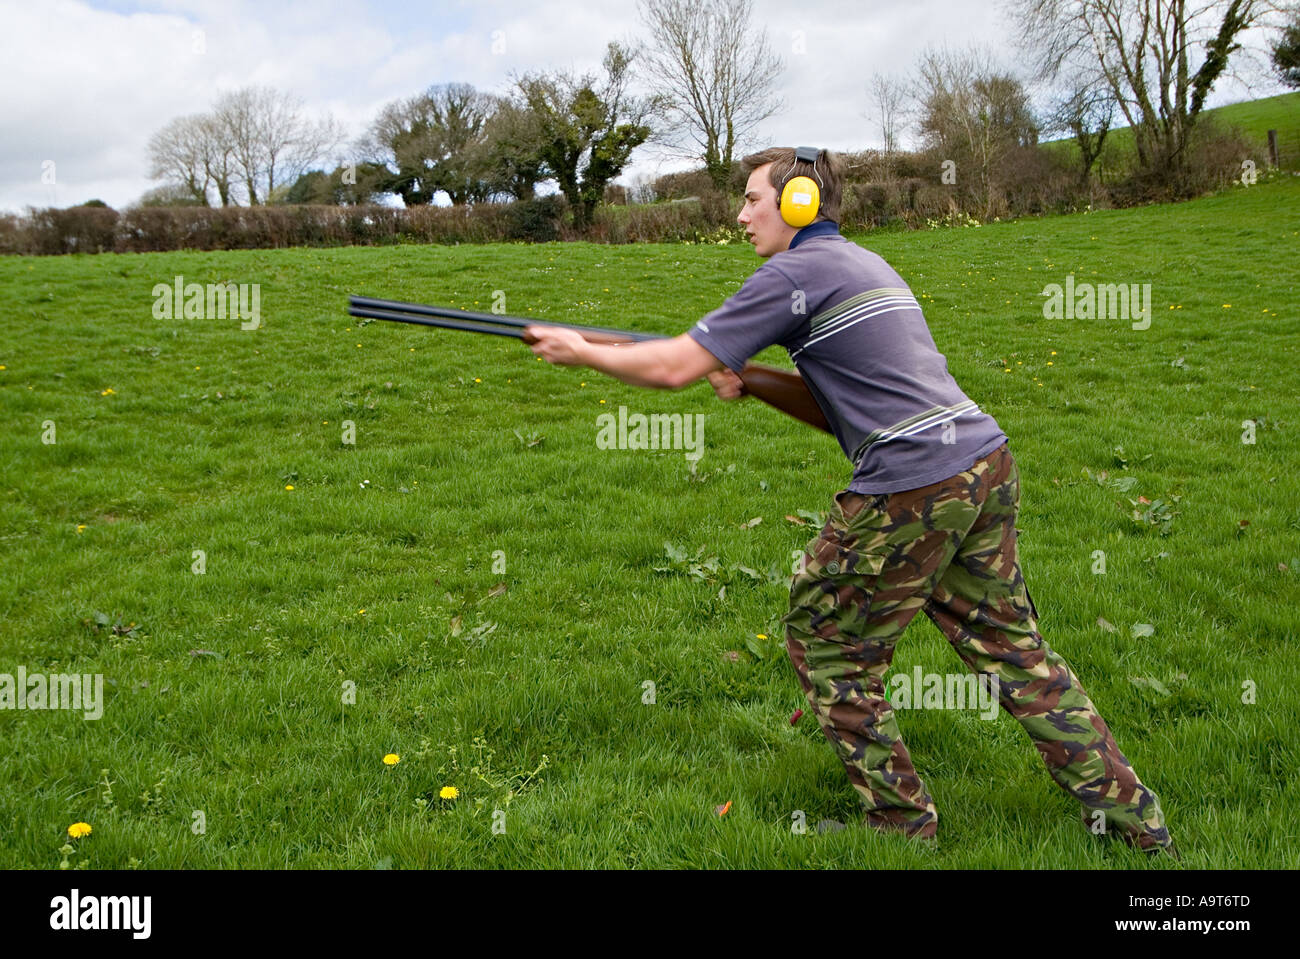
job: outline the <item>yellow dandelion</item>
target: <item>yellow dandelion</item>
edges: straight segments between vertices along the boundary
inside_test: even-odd
[[[397,764],[401,761],[399,755],[395,753],[391,753],[383,756],[383,762],[387,765],[392,766]]]
[[[0,365],[0,370],[5,370],[8,368],[4,365]]]
[[[78,839],[84,837],[92,832],[92,828],[90,824],[83,822],[78,822],[71,825],[67,828],[68,835],[74,839]]]
[[[455,800],[459,795],[459,790],[453,786],[443,786],[439,793],[440,798],[447,800]]]
[[[756,634],[756,638],[763,640],[765,640],[769,637],[765,634]]]
[[[363,608],[358,610],[358,615],[364,614],[367,611]]]
[[[106,395],[115,394],[115,390],[110,387],[101,392],[101,396]]]
[[[1047,361],[1047,364],[1045,365],[1054,365],[1052,361]]]
[[[1231,304],[1223,304],[1223,308],[1226,309],[1231,308]]]
[[[79,534],[86,528],[86,524],[78,524],[75,531]]]
[[[476,383],[480,383],[482,382],[481,378],[475,378],[474,382]]]
[[[292,485],[286,485],[284,490],[290,491],[294,490],[294,486]]]
[[[606,403],[606,399],[602,399],[598,402],[602,405]]]
[[[1057,355],[1057,351],[1051,351],[1051,355]]]

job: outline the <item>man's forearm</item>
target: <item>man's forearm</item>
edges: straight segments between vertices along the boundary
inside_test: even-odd
[[[664,358],[666,339],[645,342],[611,345],[586,343],[580,355],[583,364],[631,385],[650,388],[669,389],[684,385],[677,382],[673,369],[669,367]]]

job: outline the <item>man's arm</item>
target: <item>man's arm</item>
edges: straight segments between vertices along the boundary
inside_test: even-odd
[[[555,327],[531,326],[525,329],[538,337],[531,350],[551,363],[570,366],[587,366],[631,385],[663,389],[679,389],[724,368],[723,363],[686,333],[673,338],[616,345],[601,345],[589,343],[576,331]]]

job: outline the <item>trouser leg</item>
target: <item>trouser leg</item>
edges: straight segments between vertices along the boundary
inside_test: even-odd
[[[793,578],[789,612],[784,616],[789,656],[814,714],[844,765],[849,779],[867,805],[866,824],[925,837],[936,835],[937,813],[902,740],[894,710],[885,695],[883,677],[890,664],[897,640],[925,600],[979,511],[977,474],[969,471],[920,489],[873,497],[840,492],[824,528],[805,550],[803,569]]]
[[[1019,499],[1018,474],[1008,451],[1006,461],[985,501],[984,508],[934,589],[924,609],[972,671],[997,677],[1001,705],[1020,722],[1039,752],[1055,782],[1082,803],[1084,821],[1096,831],[1104,830],[1144,849],[1171,843],[1157,796],[1142,784],[1072,669],[1043,640],[1037,629],[1037,612],[1028,593],[1018,561],[1015,524]]]

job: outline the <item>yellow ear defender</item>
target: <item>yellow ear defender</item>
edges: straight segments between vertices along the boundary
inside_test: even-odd
[[[798,147],[795,151],[795,161],[789,169],[793,170],[796,163],[803,161],[813,164],[813,174],[818,177],[816,181],[808,176],[797,176],[788,181],[782,191],[780,201],[780,210],[783,220],[792,227],[801,228],[813,222],[818,215],[820,206],[820,177],[816,174],[815,164],[821,153],[820,149],[813,147]]]

